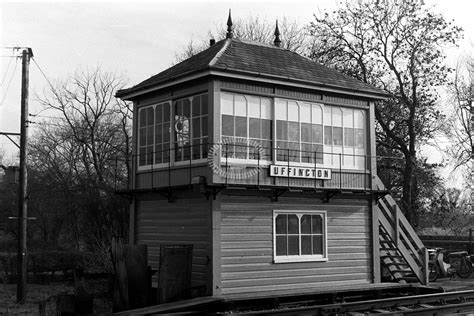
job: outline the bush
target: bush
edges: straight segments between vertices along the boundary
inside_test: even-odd
[[[42,251],[44,252],[30,253],[28,254],[27,265],[27,271],[31,272],[35,275],[46,273],[54,274],[56,272],[62,272],[65,274],[71,272],[75,269],[83,269],[85,273],[111,273],[99,268],[104,266],[104,262],[97,262],[97,254],[90,252],[68,251]],[[10,279],[16,276],[17,266],[17,257],[16,253],[0,253],[0,270],[3,270],[6,277]]]

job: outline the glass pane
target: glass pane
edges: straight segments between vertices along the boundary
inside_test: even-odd
[[[332,145],[332,127],[330,126],[324,126],[324,144],[327,145]]]
[[[313,152],[317,153],[316,154],[316,163],[321,164],[323,164],[323,145],[313,145]]]
[[[155,162],[156,164],[160,164],[162,161],[162,148],[161,144],[159,145],[155,145]]]
[[[247,159],[247,156],[248,146],[247,146],[243,144],[236,144],[235,147],[235,158],[243,159]]]
[[[354,111],[353,109],[343,108],[343,126],[346,127],[353,127],[353,117],[354,119],[353,112]]]
[[[312,144],[308,143],[302,143],[301,146],[302,146],[301,155],[301,162],[310,163],[314,163],[314,158],[313,160],[314,154],[314,153],[312,149]]]
[[[300,141],[299,136],[299,123],[297,122],[288,122],[288,140],[293,141],[299,142]]]
[[[343,142],[343,131],[342,127],[333,127],[333,144],[337,146],[342,146]]]
[[[296,215],[292,214],[288,215],[288,233],[291,234],[297,234],[299,233],[298,224],[298,218]]]
[[[146,113],[147,119],[147,124],[146,124],[147,126],[155,124],[154,123],[154,111],[152,107],[148,107],[146,110],[147,114]]]
[[[297,103],[293,101],[288,101],[288,120],[290,121],[299,122],[299,107]]]
[[[261,118],[263,119],[267,119],[271,120],[272,119],[271,108],[271,103],[270,99],[265,98],[261,98],[261,106],[260,104],[261,110]]]
[[[324,125],[326,125],[328,126],[332,125],[332,111],[330,106],[324,106],[324,115],[323,119]]]
[[[200,118],[198,117],[192,119],[192,129],[193,133],[192,136],[193,138],[197,138],[201,136],[201,131],[200,133],[201,128],[200,123]]]
[[[146,109],[141,109],[139,112],[139,127],[143,127],[146,126]]]
[[[282,120],[286,121],[287,119],[287,100],[275,99],[275,119],[278,120]]]
[[[254,138],[261,138],[260,128],[261,124],[261,120],[257,118],[249,118],[249,137]]]
[[[200,159],[201,157],[201,150],[200,139],[195,139],[193,140],[192,153],[192,158],[193,160]]]
[[[186,161],[190,160],[191,150],[189,143],[187,143],[185,147],[183,149],[183,160]]]
[[[301,218],[301,233],[304,234],[311,234],[311,215],[303,215]]]
[[[309,236],[301,236],[301,247],[302,255],[311,255],[312,253],[311,236],[307,235]]]
[[[233,94],[223,93],[221,95],[221,110],[222,114],[231,115],[233,116],[234,115],[233,104]]]
[[[235,119],[235,136],[240,137],[247,137],[247,118],[245,117],[236,116]]]
[[[247,106],[245,97],[241,95],[235,95],[234,98],[234,104],[235,116],[238,116],[247,117]]]
[[[163,122],[169,122],[170,120],[170,103],[164,103],[163,106]]]
[[[248,116],[251,117],[255,118],[259,118],[261,117],[260,110],[260,99],[259,97],[247,96],[248,108]]]
[[[287,215],[285,214],[278,214],[275,220],[276,222],[276,234],[287,234]]]
[[[196,96],[198,97],[193,97],[192,102],[192,115],[193,117],[200,116],[201,112],[200,107],[200,96]]]
[[[307,123],[301,123],[301,142],[304,142],[311,143],[311,124]]]
[[[262,133],[261,138],[264,139],[268,139],[268,140],[272,139],[272,121],[267,119],[263,119],[261,120],[262,128]]]
[[[234,117],[229,115],[222,115],[222,135],[229,136],[234,136]]]
[[[288,149],[288,143],[283,141],[278,141],[277,146],[278,150],[277,151],[277,160],[282,161],[288,161],[288,152],[287,147]]]
[[[313,239],[313,254],[318,254],[322,255],[323,253],[323,237],[320,235],[316,235],[312,237]]]
[[[300,160],[300,154],[299,143],[293,142],[289,143],[288,144],[290,157],[290,161],[299,162]]]
[[[146,164],[149,165],[153,163],[153,155],[154,147],[153,145],[151,146],[147,146],[146,149]]]
[[[140,148],[141,146],[145,146],[146,144],[146,128],[140,128],[139,131],[139,144]]]
[[[189,99],[187,98],[185,99],[183,99],[183,116],[186,116],[184,117],[189,118],[190,116],[190,106],[191,104]]]
[[[153,137],[154,127],[152,126],[148,126],[146,130],[147,138],[147,145],[152,145],[154,144]]]
[[[276,255],[279,256],[286,256],[287,254],[287,237],[285,236],[276,236]]]
[[[335,126],[342,126],[342,111],[341,109],[337,107],[333,107],[332,112],[332,125]]]
[[[272,144],[270,140],[266,141],[261,141],[261,144],[263,148],[264,156],[261,157],[261,159],[266,160],[271,160],[272,154]]]
[[[155,126],[155,144],[161,144],[163,142],[162,135],[162,124]]]
[[[162,106],[163,105],[159,104],[155,107],[155,124],[158,124],[162,122],[162,114],[163,116]]]
[[[288,255],[299,255],[299,236],[288,236]]]
[[[176,116],[175,119],[175,129],[176,139],[177,145],[181,147],[189,145],[190,137],[190,123],[188,118],[184,116]]]
[[[354,127],[363,129],[365,126],[365,118],[364,111],[360,110],[354,110]]]
[[[314,104],[312,106],[312,123],[315,124],[322,124],[322,109],[320,105]]]
[[[318,215],[312,215],[312,233],[315,234],[322,234],[323,229],[322,226],[323,225],[322,221],[322,217]]]
[[[311,121],[311,105],[308,103],[301,103],[300,106],[300,121],[310,123]]]
[[[146,147],[141,147],[139,151],[139,166],[142,166],[146,164]]]
[[[355,146],[358,148],[363,148],[365,147],[364,134],[364,130],[362,129],[355,129]]]
[[[163,163],[167,163],[171,160],[169,160],[170,154],[170,147],[169,143],[165,143],[164,145],[163,143]]]
[[[354,129],[352,128],[344,128],[344,146],[354,146]]]
[[[202,96],[201,94],[201,114],[204,115],[208,114],[208,96],[207,94],[203,94]]]
[[[180,117],[183,113],[182,102],[182,100],[179,100],[174,103],[174,109],[175,107],[174,112],[175,116],[179,115]]]
[[[317,143],[322,144],[323,140],[323,136],[322,125],[317,125],[313,124],[312,127],[312,143]]]
[[[280,140],[287,140],[288,138],[288,122],[279,120],[278,122],[277,120],[277,139]]]
[[[170,123],[168,122],[163,124],[163,142],[169,142],[170,140]]]
[[[202,122],[201,131],[201,135],[203,136],[207,136],[208,134],[208,116],[206,115],[207,116],[203,116],[201,122]]]
[[[207,137],[201,139],[201,148],[202,158],[207,158],[208,156],[208,150],[207,141],[208,141]]]

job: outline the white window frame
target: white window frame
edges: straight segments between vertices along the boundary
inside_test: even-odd
[[[249,114],[250,112],[248,103],[249,103],[248,98],[264,98],[270,100],[270,119],[273,125],[275,124],[275,120],[273,115],[274,103],[272,98],[263,96],[240,93],[233,92],[227,91],[222,91],[220,96],[221,100],[220,121],[220,130],[221,132],[220,139],[222,142],[222,138],[226,137],[239,139],[246,138],[248,145],[247,151],[251,148],[250,140],[249,119],[254,117]],[[223,114],[222,105],[222,95],[225,94],[236,96],[242,96],[246,101],[247,136],[246,137],[222,135],[223,125],[222,115],[226,115],[237,116],[234,109],[234,114]],[[260,166],[267,166],[272,164],[274,162],[272,160],[243,158],[226,158],[221,156],[219,159],[221,164],[235,165]],[[270,141],[272,142],[274,137],[273,133],[269,136],[271,137]],[[223,144],[221,148],[224,150],[226,144]],[[260,105],[259,114],[262,107],[261,103]],[[260,119],[262,119],[262,115],[260,113]]]
[[[327,235],[328,237],[327,228],[327,211],[323,210],[273,210],[273,262],[276,263],[308,262],[325,262],[329,260],[328,256],[327,245]],[[294,215],[298,215],[298,220],[300,248],[301,253],[301,229],[300,220],[303,215],[318,215],[322,216],[323,220],[323,255],[291,255],[281,256],[283,255],[276,256],[276,217],[281,214]]]

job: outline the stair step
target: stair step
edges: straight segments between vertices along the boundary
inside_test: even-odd
[[[393,271],[391,272],[398,273],[408,273],[412,274],[414,273],[410,270],[404,269],[394,269],[390,271]],[[409,275],[404,276],[406,277]]]
[[[385,265],[390,266],[409,266],[409,264],[405,262],[391,262],[389,263],[385,263]]]
[[[404,257],[400,255],[392,255],[388,254],[390,255],[383,255],[379,256],[383,259],[388,258],[396,259],[394,258],[399,259]]]

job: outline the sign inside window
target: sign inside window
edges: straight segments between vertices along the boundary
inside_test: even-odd
[[[316,168],[304,167],[286,166],[276,165],[270,165],[270,176],[279,177],[301,178],[331,180],[331,169]]]

